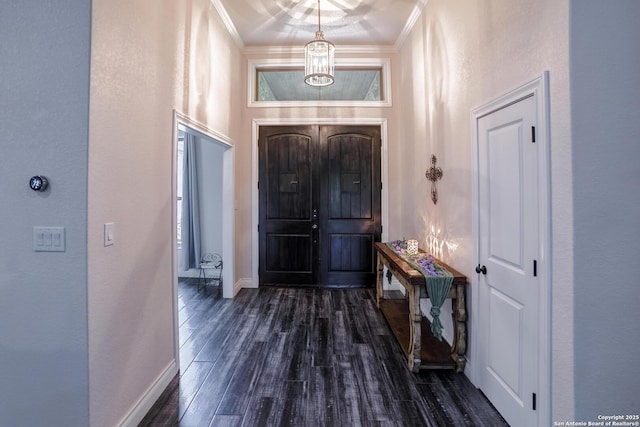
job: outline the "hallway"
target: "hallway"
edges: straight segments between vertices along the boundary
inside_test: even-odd
[[[402,354],[385,321],[376,308],[372,291],[367,289],[329,290],[282,288],[245,289],[233,300],[220,298],[218,289],[212,288],[198,291],[196,282],[184,280],[179,284],[181,365],[181,378],[174,380],[140,425],[145,426],[351,426],[498,426],[506,424],[484,397],[463,375],[447,371],[424,371],[417,375],[408,371]]]

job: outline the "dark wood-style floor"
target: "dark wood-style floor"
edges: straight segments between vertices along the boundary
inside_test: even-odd
[[[197,290],[196,282],[185,281],[179,284],[180,320],[180,372],[142,422],[141,426],[380,426],[501,426],[507,425],[478,389],[473,386],[464,375],[446,371],[424,371],[415,375],[407,369],[403,354],[384,319],[376,308],[373,291],[368,289],[327,290],[284,288],[262,288],[258,290],[243,290],[232,300],[220,298],[218,289]]]

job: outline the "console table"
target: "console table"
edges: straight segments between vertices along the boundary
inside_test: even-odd
[[[452,300],[454,328],[453,346],[449,346],[445,341],[438,341],[431,333],[429,321],[420,314],[420,298],[429,298],[423,274],[416,270],[384,243],[374,243],[377,255],[376,298],[377,305],[387,320],[396,338],[407,356],[409,369],[414,372],[424,369],[454,369],[458,372],[462,372],[465,366],[466,340],[466,327],[467,315],[465,305],[465,288],[467,284],[466,277],[443,262],[436,260],[439,264],[453,274],[454,278],[447,298]],[[384,269],[385,265],[388,270],[401,284],[407,292],[400,298],[393,298],[391,293],[385,293],[383,289]]]

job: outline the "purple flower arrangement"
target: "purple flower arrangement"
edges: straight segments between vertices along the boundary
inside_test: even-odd
[[[419,252],[415,254],[410,253],[407,249],[407,242],[403,240],[398,240],[390,243],[390,245],[395,252],[403,258],[418,265],[427,274],[431,276],[445,276],[445,271],[435,260],[431,255],[423,252]]]

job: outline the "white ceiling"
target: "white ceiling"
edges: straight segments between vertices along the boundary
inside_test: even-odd
[[[398,46],[412,27],[428,0],[320,0],[321,20],[321,27],[326,39],[333,42],[337,45]],[[212,0],[232,34],[242,46],[290,46],[303,45],[314,38],[318,25],[317,0]]]

